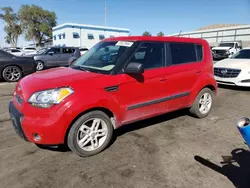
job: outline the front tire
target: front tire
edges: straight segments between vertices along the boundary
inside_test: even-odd
[[[208,88],[203,88],[197,96],[192,106],[189,110],[191,114],[195,116],[195,117],[202,118],[206,117],[211,111],[213,104],[214,96],[214,92]]]
[[[43,70],[44,68],[44,63],[41,61],[36,61],[36,70],[39,71]]]
[[[113,136],[113,134],[114,130],[111,122],[110,119],[104,112],[100,111],[93,111],[85,114],[80,117],[72,126],[68,134],[67,141],[68,147],[75,153],[81,157],[86,157],[98,154],[99,153],[105,149],[109,144]]]
[[[2,73],[2,76],[5,81],[10,82],[15,82],[19,81],[22,77],[22,72],[20,68],[16,66],[9,66],[5,67]]]

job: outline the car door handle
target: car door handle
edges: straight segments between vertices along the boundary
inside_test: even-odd
[[[165,78],[161,78],[160,81],[161,82],[163,82],[167,80],[167,78],[163,77]]]
[[[196,73],[199,74],[201,73],[201,70],[197,70]]]

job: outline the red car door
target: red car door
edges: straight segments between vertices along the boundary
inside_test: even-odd
[[[147,43],[142,43],[138,50],[131,59],[130,62],[134,62],[143,63],[145,70],[143,74],[133,75],[124,74],[120,75],[119,97],[119,102],[121,106],[124,111],[123,123],[132,121],[147,117],[161,113],[167,109],[166,103],[167,97],[168,96],[164,87],[165,85],[165,72],[164,67],[165,63],[164,50],[164,43],[156,43],[151,42]]]
[[[168,105],[169,110],[174,110],[180,108],[187,107],[188,104],[190,104],[189,97],[191,93],[195,88],[197,83],[198,83],[203,65],[202,61],[202,49],[201,45],[196,45],[192,43],[180,43],[176,42],[174,43],[169,43],[168,47],[170,59],[169,58],[170,65],[166,69],[166,76],[167,80],[166,85],[168,92],[171,96],[171,100],[169,100]]]

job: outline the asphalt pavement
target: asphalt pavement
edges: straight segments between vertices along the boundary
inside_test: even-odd
[[[207,118],[197,119],[189,116],[185,110],[164,115],[128,125],[116,131],[117,138],[110,147],[98,155],[86,158],[80,158],[68,150],[48,149],[40,149],[35,145],[24,141],[17,136],[12,126],[8,112],[8,104],[16,84],[1,83],[0,89],[0,187],[17,188],[51,187],[56,188],[80,187],[93,188],[160,188],[189,188],[193,187],[206,188],[230,188],[239,185],[243,187],[250,187],[249,178],[250,171],[249,154],[241,136],[234,124],[235,119],[244,116],[250,117],[250,109],[249,90],[238,88],[220,88],[212,112]],[[230,163],[232,153],[236,162]]]

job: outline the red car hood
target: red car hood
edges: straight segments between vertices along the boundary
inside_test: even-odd
[[[55,68],[35,73],[27,76],[20,80],[20,82],[16,85],[21,88],[20,92],[22,92],[22,96],[27,100],[33,93],[39,91],[54,88],[66,86],[69,86],[73,88],[80,83],[84,83],[83,82],[88,80],[88,81],[94,78],[103,76],[105,75],[78,70],[73,69],[71,68],[67,68],[62,67],[58,68]]]

